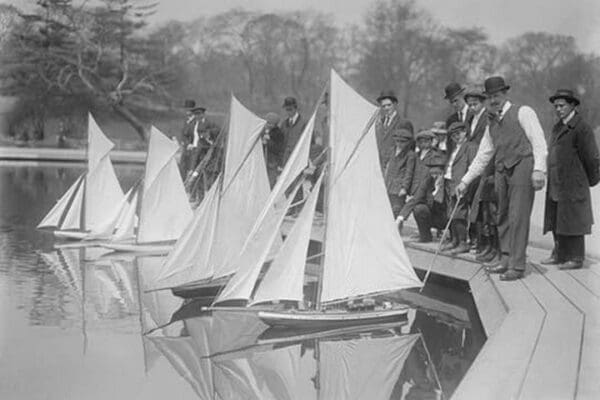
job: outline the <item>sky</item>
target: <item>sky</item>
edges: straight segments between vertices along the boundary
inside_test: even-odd
[[[446,26],[454,28],[480,26],[488,33],[492,42],[498,44],[511,37],[530,31],[544,31],[575,36],[581,51],[600,53],[600,0],[573,0],[569,2],[564,0],[416,0],[417,6],[429,12],[437,21]],[[311,9],[332,14],[340,24],[351,23],[360,23],[366,9],[372,4],[372,0],[156,0],[160,2],[153,20],[158,23],[172,19],[188,21],[202,15],[212,15],[237,7],[249,10],[272,11]],[[32,3],[34,0],[0,0],[0,3],[11,3],[19,6]]]

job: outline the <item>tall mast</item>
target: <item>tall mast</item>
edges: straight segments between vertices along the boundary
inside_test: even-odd
[[[332,85],[330,77],[329,87],[329,91],[324,93],[324,96],[327,100],[326,106],[327,106],[328,129],[327,136],[326,158],[325,175],[323,179],[323,198],[324,202],[323,211],[324,233],[320,251],[322,255],[321,257],[320,266],[318,273],[317,289],[315,302],[317,311],[322,309],[321,301],[321,297],[323,286],[323,279],[325,260],[325,246],[328,228],[328,223],[329,197],[332,166],[332,148],[331,109],[331,93]]]

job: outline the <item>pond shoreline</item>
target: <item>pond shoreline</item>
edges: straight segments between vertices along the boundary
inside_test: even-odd
[[[68,149],[50,148],[12,147],[0,146],[0,160],[15,161],[45,161],[76,162],[86,162],[87,157],[86,153],[86,149]],[[146,155],[146,151],[134,151],[116,150],[111,152],[111,159],[113,163],[128,163],[141,164],[145,163]]]

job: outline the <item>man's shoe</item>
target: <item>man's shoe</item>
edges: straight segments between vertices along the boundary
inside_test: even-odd
[[[487,254],[483,257],[482,257],[480,261],[484,263],[492,262],[494,260],[500,256],[497,250],[493,250]]]
[[[425,238],[419,237],[418,242],[421,243],[428,243],[432,242],[432,237],[423,237]]]
[[[520,279],[524,276],[524,271],[520,270],[516,270],[511,268],[506,271],[499,276],[499,279],[503,281],[512,281]]]
[[[541,261],[540,260],[540,264],[545,265],[556,265],[561,263],[557,257],[553,254],[550,257]]]
[[[489,244],[486,245],[479,248],[478,248],[475,254],[477,256],[481,256],[482,254],[486,254],[493,250],[492,246]]]
[[[583,261],[579,260],[570,260],[564,263],[563,263],[558,266],[558,269],[562,270],[566,270],[579,269],[583,267]]]
[[[469,245],[465,242],[464,242],[462,243],[461,243],[456,247],[450,250],[449,249],[449,254],[454,255],[462,254],[464,253],[468,253],[470,249]]]
[[[449,242],[444,244],[441,246],[441,251],[443,251],[443,252],[451,250],[457,247],[458,245],[458,244],[453,242]]]
[[[481,261],[485,262],[487,257],[492,253],[494,253],[493,256],[495,256],[495,251],[494,251],[493,247],[489,246],[487,246],[483,251],[475,255],[477,256],[475,257],[477,261]]]
[[[503,273],[507,271],[508,269],[508,257],[499,257],[499,258],[488,263],[483,264],[483,265],[485,269],[488,273]]]

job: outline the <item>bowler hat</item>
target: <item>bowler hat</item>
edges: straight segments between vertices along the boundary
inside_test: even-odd
[[[549,96],[549,100],[552,104],[555,100],[559,99],[563,99],[570,103],[572,103],[576,105],[576,106],[580,104],[580,100],[576,96],[574,91],[569,89],[558,89],[550,98]]]
[[[451,124],[448,130],[448,133],[451,135],[457,132],[466,131],[467,127],[465,123],[461,122],[455,122]]]
[[[486,94],[484,92],[480,87],[474,86],[469,88],[465,91],[464,98],[466,101],[468,97],[473,97],[478,98],[483,101],[487,98]]]
[[[283,106],[284,107],[297,107],[297,100],[293,97],[287,97],[284,99]]]
[[[432,139],[436,136],[429,130],[422,130],[418,132],[415,137],[416,140],[423,139]]]
[[[197,108],[195,100],[192,100],[188,99],[184,101],[184,108],[188,110],[189,112],[193,112],[206,111],[206,108],[201,106],[198,106]]]
[[[436,121],[435,123],[434,121],[432,128],[431,127],[431,132],[435,134],[440,134],[444,135],[447,134],[446,125],[447,124],[443,121]]]
[[[453,82],[449,84],[444,88],[445,95],[444,99],[451,100],[453,99],[464,91],[464,87],[463,87],[459,84],[455,82]]]
[[[484,94],[489,96],[500,91],[506,90],[510,89],[510,86],[506,84],[503,77],[499,76],[494,76],[486,79],[484,83]]]
[[[393,90],[383,90],[380,94],[378,98],[376,99],[378,103],[381,103],[382,100],[387,99],[391,100],[394,103],[398,103],[398,100]]]

